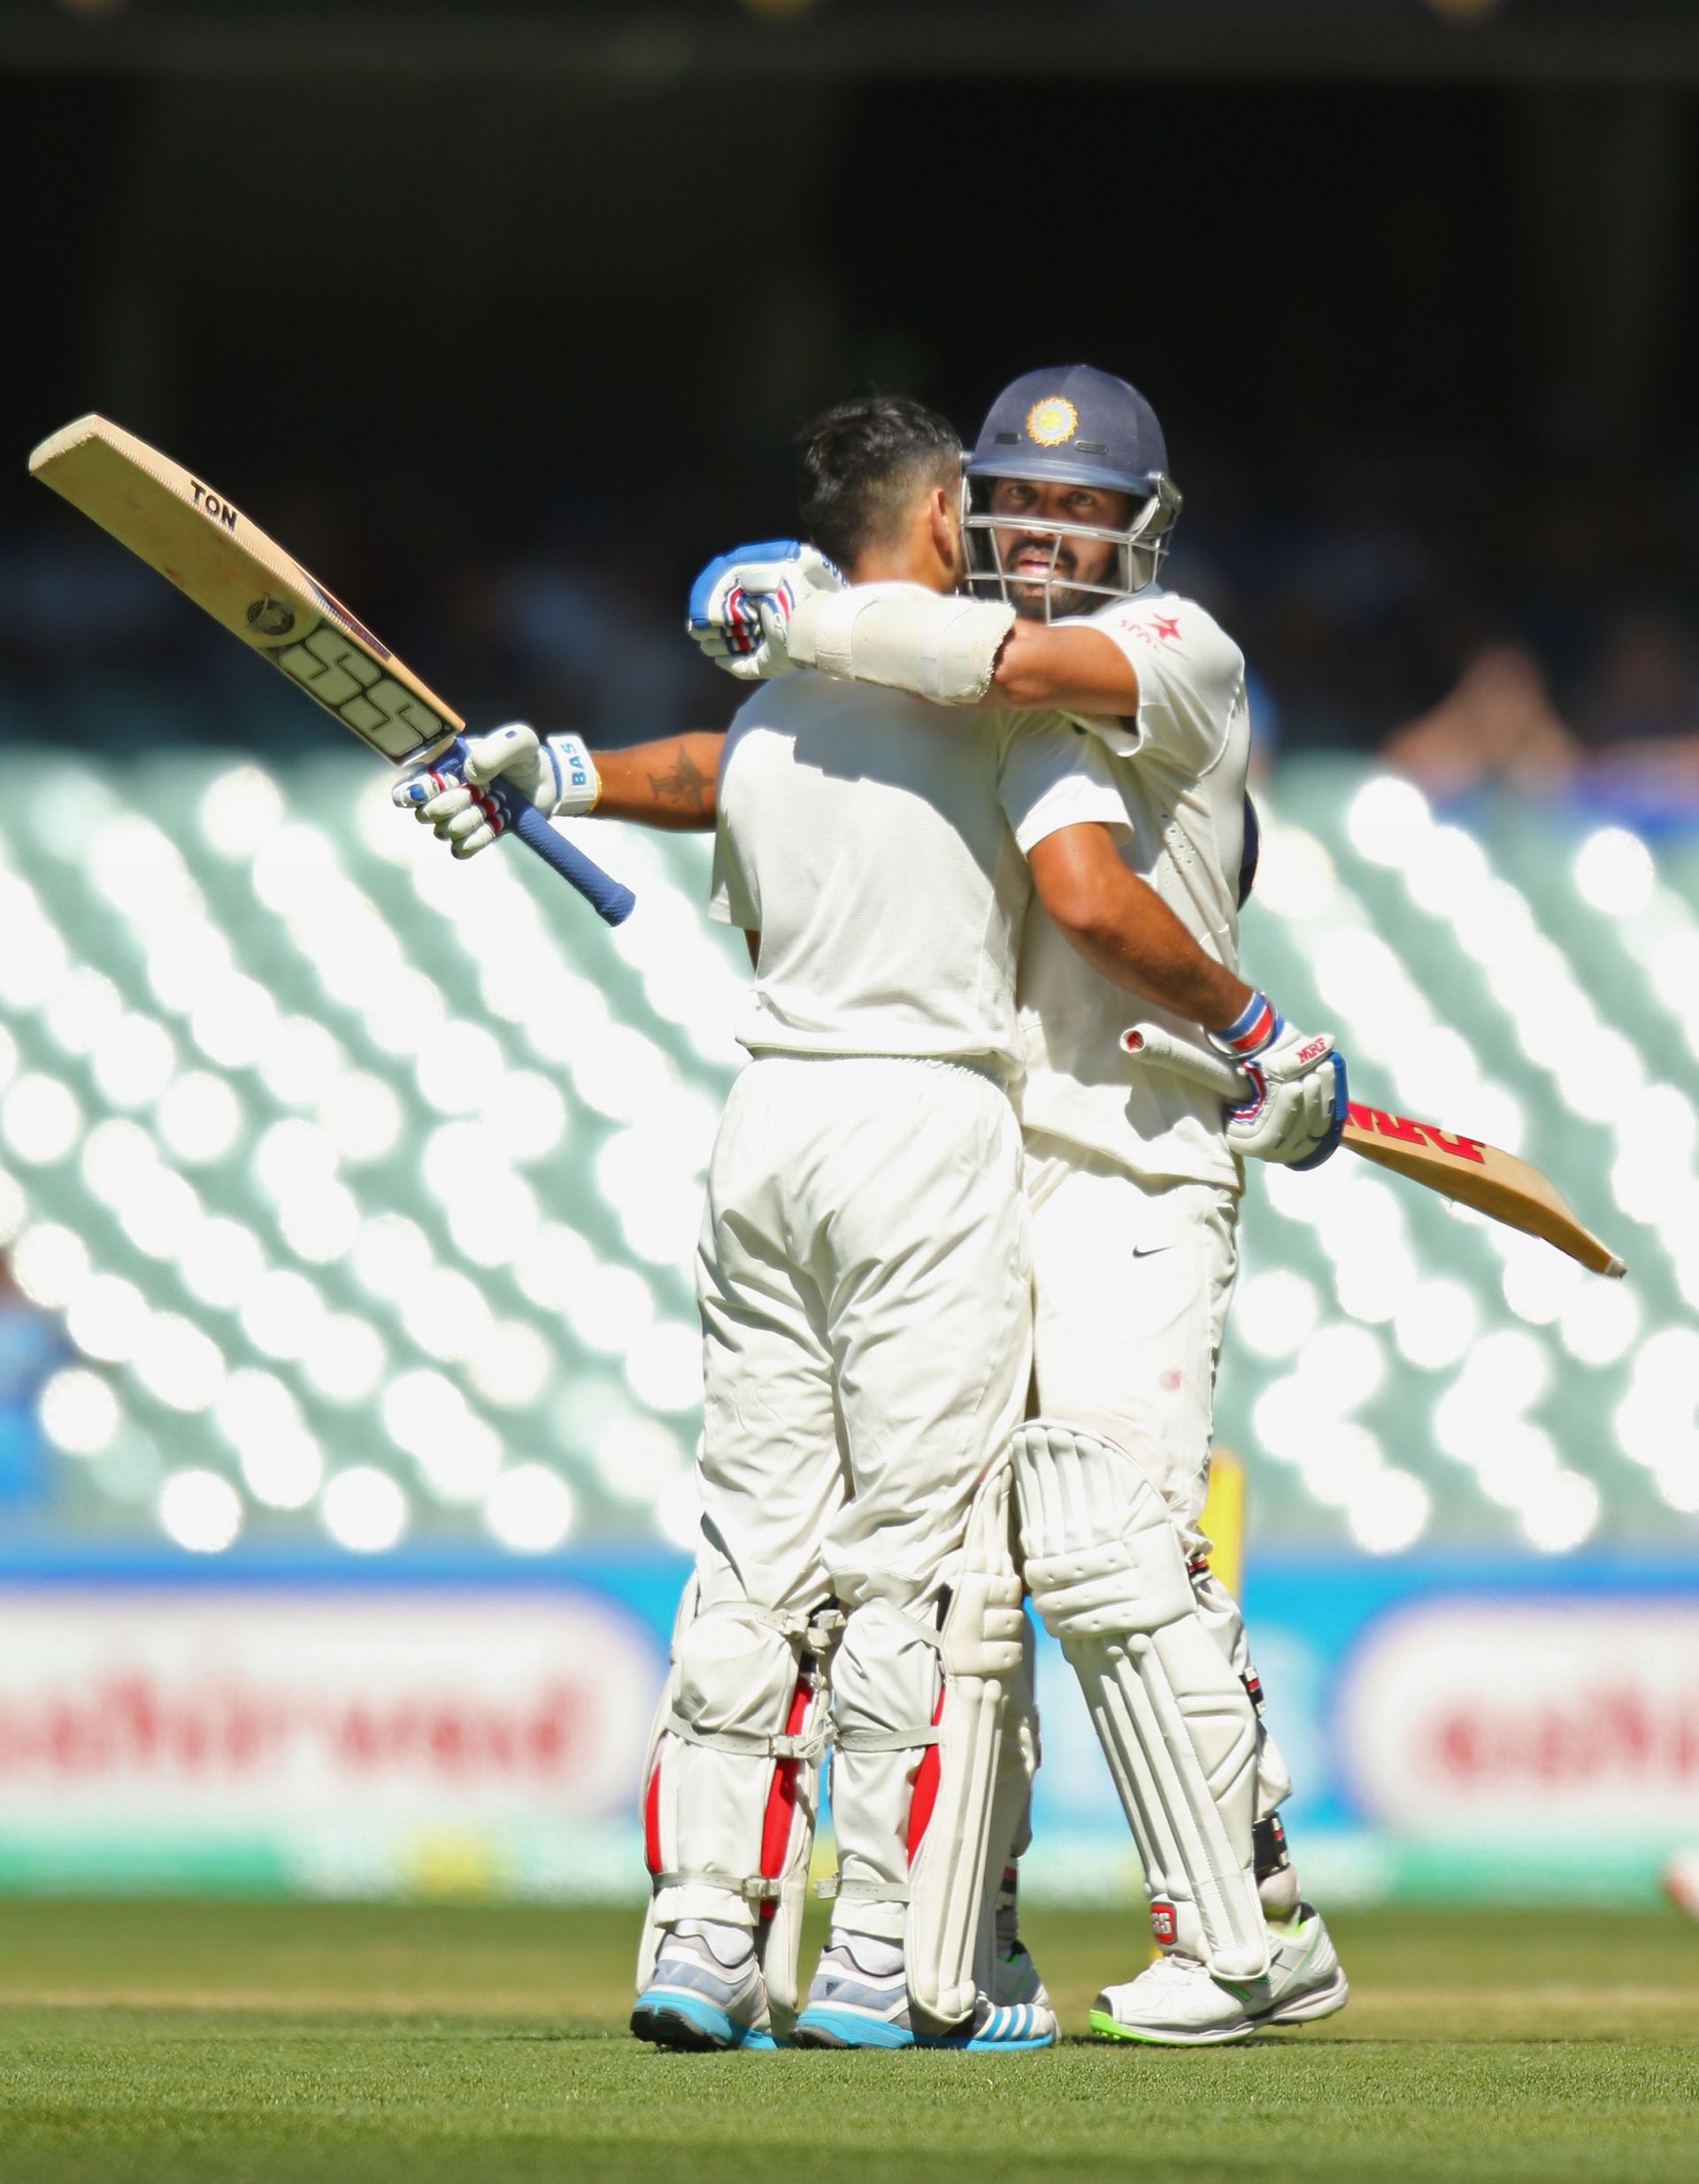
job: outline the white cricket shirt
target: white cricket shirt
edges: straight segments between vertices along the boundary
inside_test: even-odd
[[[760,934],[758,969],[736,1036],[751,1051],[990,1058],[1007,1073],[1019,1070],[1021,1046],[1014,995],[1015,965],[1032,890],[1024,853],[1051,833],[1087,820],[1126,827],[1123,799],[1102,747],[1057,715],[937,706],[902,693],[802,670],[763,686],[736,714],[721,755],[711,912]]]
[[[1203,607],[1173,593],[1144,592],[1069,624],[1102,629],[1123,650],[1139,678],[1140,704],[1136,719],[1090,719],[1092,735],[1106,751],[1131,831],[1121,838],[1123,859],[1151,886],[1213,957],[1237,970],[1237,896],[1249,734],[1242,654]],[[1049,919],[1037,913],[1027,922],[1018,975],[1026,1076],[1020,1104],[1024,1125],[1107,1156],[1142,1180],[1184,1179],[1239,1186],[1239,1165],[1226,1143],[1220,1098],[1125,1054],[1120,1033],[1134,1020],[1154,1020],[1197,1046],[1207,1047],[1199,1027],[1112,985],[1084,960]]]

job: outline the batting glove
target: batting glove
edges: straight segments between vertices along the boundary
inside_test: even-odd
[[[785,632],[798,600],[813,591],[840,591],[844,582],[836,567],[815,549],[796,540],[776,540],[742,546],[710,562],[697,576],[690,595],[687,631],[705,656],[739,681],[757,681],[793,671],[785,643]]]
[[[495,788],[521,796],[549,817],[579,815],[592,811],[601,793],[601,779],[588,750],[576,734],[560,734],[541,740],[527,724],[514,723],[465,740],[463,771],[420,768],[395,787],[391,801],[434,828],[438,838],[449,842],[457,859],[476,856],[508,828]]]
[[[1229,1144],[1238,1153],[1303,1170],[1320,1165],[1337,1148],[1349,1111],[1347,1071],[1330,1034],[1306,1035],[1288,1026],[1262,993],[1256,993],[1235,1022],[1209,1036],[1217,1050],[1238,1063],[1252,1085],[1251,1097],[1227,1109],[1226,1133]]]

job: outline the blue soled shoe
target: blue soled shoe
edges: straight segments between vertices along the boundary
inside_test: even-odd
[[[951,2049],[979,2052],[1023,2052],[1055,2044],[1057,2023],[1048,2007],[1027,2003],[1000,2006],[981,1995],[971,2020],[947,2034],[914,2031],[903,1967],[868,1971],[857,1956],[854,1936],[835,1938],[823,1955],[796,2027],[796,2044],[804,2047],[849,2049]],[[877,1957],[893,1953],[888,1946],[867,1953]]]
[[[629,2025],[635,2037],[667,2049],[694,2051],[774,2049],[765,1982],[751,1948],[732,1965],[722,1962],[696,1923],[673,1929],[665,1939],[649,1984],[638,1997]]]

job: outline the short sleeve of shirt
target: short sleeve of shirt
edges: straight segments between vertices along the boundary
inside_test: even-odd
[[[1065,625],[1099,629],[1121,649],[1138,677],[1140,701],[1136,719],[1089,720],[1092,733],[1119,756],[1152,753],[1195,776],[1207,773],[1224,751],[1235,715],[1244,702],[1244,657],[1204,608],[1173,594],[1157,593],[1149,597],[1136,596]]]
[[[998,771],[998,796],[1021,852],[1025,855],[1046,837],[1069,826],[1093,821],[1126,827],[1127,821],[1125,802],[1102,752],[1089,737],[1056,714],[1032,713],[1019,716],[1009,729]]]
[[[735,720],[722,750],[717,781],[717,819],[708,910],[711,919],[752,932],[760,931],[760,911],[726,819],[728,797],[727,773],[739,740]]]

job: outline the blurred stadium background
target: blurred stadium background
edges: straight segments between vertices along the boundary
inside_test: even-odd
[[[1289,1819],[1318,1894],[1649,1896],[1664,1850],[1699,1834],[1699,879],[1698,454],[1691,402],[1699,27],[1687,6],[1105,0],[1103,5],[561,7],[49,5],[0,3],[0,173],[7,182],[7,477],[0,518],[0,1887],[623,1896],[639,1877],[631,1794],[693,1517],[699,1376],[688,1271],[701,1177],[726,1082],[742,950],[704,919],[706,843],[588,829],[642,906],[613,936],[517,856],[457,869],[388,805],[388,779],[154,577],[22,479],[32,442],[92,407],[204,468],[481,723],[520,714],[611,742],[726,719],[731,696],[679,634],[685,585],[709,551],[786,527],[785,442],[813,405],[869,383],[919,391],[965,426],[1013,372],[1079,352],[1129,374],[1157,404],[1188,504],[1172,572],[1244,642],[1255,675],[1265,850],[1245,961],[1298,1018],[1338,1029],[1360,1098],[1431,1117],[1534,1158],[1630,1262],[1620,1287],[1343,1157],[1313,1176],[1253,1175],[1219,1423],[1249,1475],[1248,1603],[1273,1719],[1302,1786]],[[1037,1888],[1079,1900],[1131,1882],[1090,1735],[1049,1661]],[[439,1187],[472,1165],[488,1182],[476,1219],[450,1223]]]

